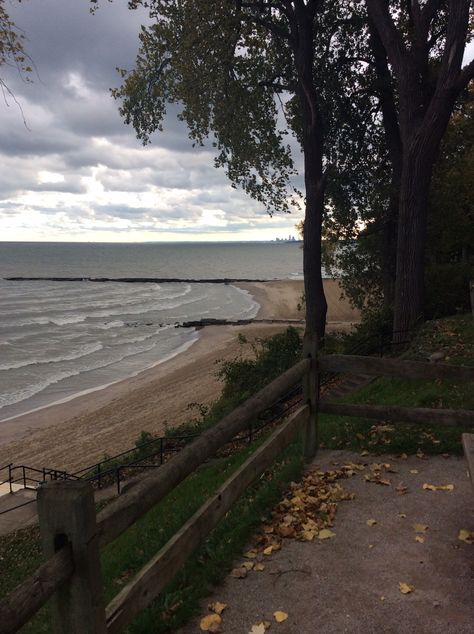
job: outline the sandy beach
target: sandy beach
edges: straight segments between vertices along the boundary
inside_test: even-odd
[[[285,328],[283,323],[258,323],[242,326],[210,326],[200,330],[198,341],[187,350],[171,359],[135,376],[100,390],[0,423],[0,464],[12,463],[74,471],[102,459],[105,453],[111,455],[130,448],[142,430],[161,435],[168,426],[174,426],[192,418],[193,414],[188,408],[189,403],[195,402],[207,405],[218,397],[221,387],[216,375],[217,365],[220,360],[231,359],[246,353],[236,337],[243,332],[249,341],[271,335]],[[303,320],[304,314],[296,308],[303,294],[303,282],[294,280],[238,284],[241,288],[249,292],[261,306],[256,319]],[[341,296],[341,292],[336,280],[325,280],[325,288],[328,304],[328,330],[345,330],[360,317]]]

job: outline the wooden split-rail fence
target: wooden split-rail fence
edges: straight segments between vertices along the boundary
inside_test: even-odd
[[[201,435],[155,473],[137,480],[125,492],[96,515],[91,483],[76,481],[49,482],[39,488],[37,498],[40,529],[46,561],[0,603],[0,634],[17,632],[52,596],[53,626],[55,634],[119,634],[160,594],[189,556],[206,538],[252,481],[269,468],[281,452],[300,432],[304,436],[304,456],[309,460],[314,456],[318,445],[318,412],[372,418],[385,421],[453,425],[474,427],[474,411],[333,403],[319,398],[319,375],[326,372],[474,382],[474,368],[391,359],[343,355],[317,356],[314,346],[307,346],[307,356],[227,416],[216,426]],[[303,383],[303,404],[277,428],[112,600],[105,607],[100,561],[100,549],[117,538],[217,451],[240,432],[260,413],[299,383]]]

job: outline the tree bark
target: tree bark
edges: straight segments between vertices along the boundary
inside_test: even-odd
[[[393,19],[389,3],[383,3],[378,0],[366,0],[370,20],[375,26],[392,68],[398,87],[398,116],[403,147],[399,215],[394,313],[394,341],[401,340],[404,334],[399,331],[412,329],[423,316],[424,292],[424,264],[427,222],[427,207],[434,161],[458,95],[474,74],[474,66],[469,65],[462,69],[462,61],[469,17],[470,0],[449,0],[445,35],[444,52],[438,59],[439,64],[434,77],[431,71],[430,48],[437,43],[430,40],[430,26],[441,5],[435,2],[429,2],[422,6],[416,3],[414,12],[408,11],[408,22],[411,33],[411,46],[407,46]]]
[[[323,286],[321,266],[321,247],[322,223],[324,207],[325,181],[323,167],[323,130],[317,95],[313,80],[314,36],[314,9],[309,5],[298,5],[295,14],[295,33],[293,49],[298,80],[298,88],[297,93],[301,109],[306,201],[304,229],[303,262],[306,314],[306,328],[305,337],[310,340],[316,337],[321,347],[324,339],[327,309],[327,304]]]
[[[424,304],[424,258],[426,242],[427,220],[427,209],[433,162],[422,154],[409,154],[404,157],[401,181],[397,248],[393,332],[394,341],[406,341],[406,332],[422,319]]]

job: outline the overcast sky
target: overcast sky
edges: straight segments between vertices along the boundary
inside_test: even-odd
[[[146,13],[126,9],[126,0],[117,0],[112,4],[103,1],[96,15],[90,15],[88,0],[37,0],[8,5],[13,19],[27,36],[26,49],[34,62],[37,74],[33,74],[33,83],[25,83],[13,71],[1,73],[22,109],[7,94],[0,102],[0,240],[67,241],[267,240],[296,234],[294,226],[302,216],[283,214],[270,218],[263,208],[241,191],[232,189],[223,171],[213,167],[213,149],[193,149],[185,127],[173,116],[167,117],[165,133],[157,133],[146,148],[136,138],[133,129],[124,124],[118,113],[118,105],[109,94],[109,89],[120,84],[116,67],[132,69],[137,51],[139,26],[146,20]]]
[[[26,83],[12,70],[0,69],[21,108],[7,94],[0,102],[0,240],[65,241],[268,240],[296,233],[294,226],[302,217],[297,214],[269,217],[263,208],[239,190],[231,188],[223,170],[214,169],[212,149],[193,149],[184,126],[174,116],[167,119],[165,132],[156,134],[151,145],[143,147],[130,127],[123,123],[108,89],[120,84],[116,67],[132,69],[137,49],[139,27],[146,19],[146,13],[128,10],[126,0],[115,0],[112,4],[101,2],[99,11],[92,17],[87,0],[35,0],[30,2],[8,3],[12,18],[27,36],[26,49],[35,64],[33,83]]]

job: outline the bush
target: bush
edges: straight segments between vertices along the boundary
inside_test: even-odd
[[[290,367],[300,358],[302,349],[302,340],[297,330],[289,326],[286,331],[275,335],[267,339],[257,341],[253,348],[255,357],[251,359],[237,358],[233,360],[224,362],[218,372],[218,376],[224,383],[221,399],[228,401],[234,406],[238,403],[248,398],[272,380],[281,374]]]

